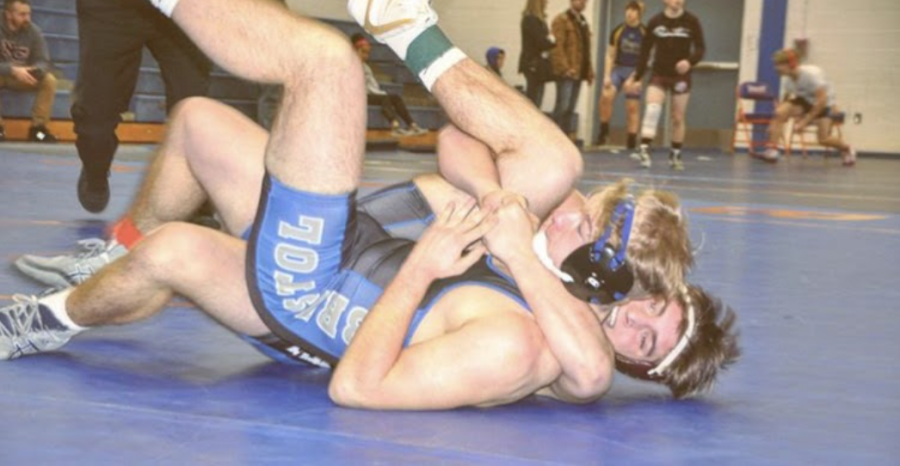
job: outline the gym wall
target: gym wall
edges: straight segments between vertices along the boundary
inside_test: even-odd
[[[497,46],[504,49],[507,57],[503,72],[504,79],[511,85],[525,86],[525,78],[517,73],[521,44],[520,23],[526,0],[508,0],[489,2],[482,0],[436,0],[433,4],[441,19],[441,27],[456,45],[478,63],[485,64],[485,53],[490,46]],[[312,16],[350,20],[346,10],[346,1],[287,0],[291,8]],[[586,139],[594,119],[584,117],[595,111],[592,91],[583,88],[577,111],[581,116],[579,134]],[[569,0],[550,0],[548,6],[548,23],[552,22],[552,18],[569,7]],[[547,83],[542,110],[552,111],[555,100],[555,85]],[[598,0],[589,0],[585,14],[594,32],[598,11]]]
[[[807,61],[822,67],[835,88],[837,104],[848,116],[844,129],[847,140],[861,151],[887,153],[900,156],[900,42],[900,0],[791,0],[788,6],[785,45],[792,46],[796,38],[807,38],[809,43]],[[859,123],[853,119],[858,113],[861,118]]]
[[[835,86],[839,104],[849,117],[844,129],[849,141],[863,151],[900,154],[900,92],[900,48],[900,0],[788,0],[784,43],[790,46],[795,38],[806,37],[809,41],[809,62],[821,65]],[[442,19],[442,27],[456,44],[479,63],[484,63],[484,53],[489,46],[499,46],[507,51],[507,60],[503,70],[504,78],[512,85],[524,85],[524,78],[516,72],[521,43],[519,25],[525,0],[507,0],[491,2],[480,0],[434,0],[435,7]],[[735,82],[756,79],[760,57],[759,51],[765,2],[782,0],[686,0],[687,9],[697,12],[706,27],[708,41],[717,41],[715,29],[724,32],[723,23],[735,24],[739,43],[723,48],[717,42],[710,45],[714,57],[708,56],[708,60],[739,62],[740,68],[732,77]],[[730,128],[734,107],[734,97],[726,78],[715,78],[721,81],[709,99],[697,95],[688,112],[703,112],[697,116],[688,115],[689,145],[709,145],[708,134],[720,134]],[[618,0],[589,0],[586,14],[595,35],[594,55],[599,74],[601,65],[597,60],[608,35],[607,13],[622,3]],[[287,0],[292,8],[313,16],[349,20],[345,0]],[[577,111],[581,114],[579,136],[589,141],[596,125],[596,89],[584,88]],[[549,19],[568,8],[569,0],[550,0],[548,9]],[[555,99],[555,85],[548,84],[543,107],[545,111],[551,110]],[[662,9],[662,0],[645,0],[648,12],[646,18]],[[622,103],[619,99],[613,126],[621,126]],[[613,12],[608,22],[615,24],[621,20],[621,12]],[[853,116],[861,113],[862,121],[855,124]]]

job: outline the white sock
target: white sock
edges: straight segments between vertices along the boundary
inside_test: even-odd
[[[70,288],[41,298],[40,297],[39,303],[47,308],[59,322],[66,326],[69,330],[80,332],[88,329],[77,324],[71,319],[67,312],[66,305],[67,298],[75,288]]]
[[[168,17],[171,17],[174,9],[180,0],[150,0],[151,3],[164,14]]]

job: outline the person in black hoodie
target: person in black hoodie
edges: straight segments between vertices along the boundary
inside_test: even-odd
[[[672,145],[669,157],[670,166],[677,170],[684,170],[681,152],[686,131],[685,116],[691,89],[691,71],[703,58],[705,51],[705,42],[702,27],[697,17],[685,10],[684,5],[685,0],[663,0],[665,6],[664,10],[649,21],[647,28],[649,32],[643,40],[640,57],[633,80],[639,84],[647,70],[651,51],[655,50],[650,84],[646,97],[646,106],[642,127],[642,138],[638,157],[643,168],[652,166],[648,148],[655,137],[665,95],[669,90],[673,95],[671,108],[672,126]]]
[[[555,46],[555,41],[551,34],[546,21],[547,16],[546,11],[548,0],[527,0],[526,6],[521,23],[522,47],[519,64],[519,71],[526,77],[526,95],[539,109],[542,105],[545,83],[552,79],[552,69],[547,52]]]

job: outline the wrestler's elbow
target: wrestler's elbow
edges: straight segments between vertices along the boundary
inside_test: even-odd
[[[367,394],[371,390],[367,390],[361,382],[356,378],[345,374],[339,370],[336,371],[329,384],[328,389],[328,395],[332,402],[342,407],[362,409],[370,406],[371,402]]]
[[[610,389],[614,375],[613,362],[607,358],[602,358],[602,360],[592,361],[574,371],[564,377],[565,382],[560,384],[558,392],[562,391],[565,395],[565,400],[574,403],[590,403],[600,398]]]

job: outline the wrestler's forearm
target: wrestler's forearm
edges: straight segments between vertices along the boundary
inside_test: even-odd
[[[342,390],[355,392],[351,399],[356,399],[378,390],[399,358],[412,317],[432,281],[421,272],[420,261],[411,255],[401,268],[397,275],[368,314],[352,340],[334,373],[331,384],[340,386]]]
[[[602,395],[611,382],[614,358],[614,352],[603,331],[598,319],[586,303],[575,298],[566,290],[562,283],[545,268],[534,255],[524,252],[505,262],[522,292],[553,353],[561,364],[563,372],[557,387],[562,389],[561,397],[571,401],[592,399]]]

